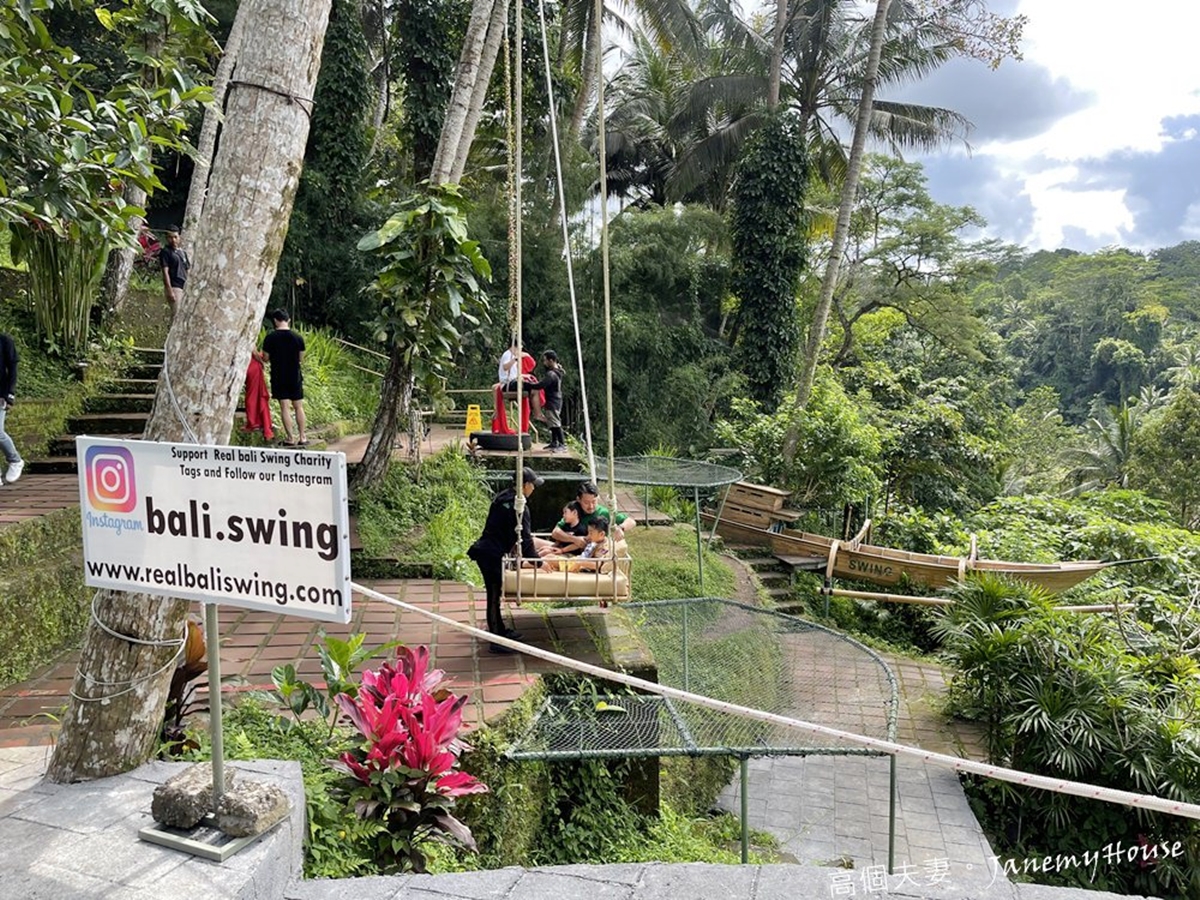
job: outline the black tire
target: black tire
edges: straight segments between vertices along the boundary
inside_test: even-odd
[[[517,451],[517,434],[496,434],[485,431],[473,431],[470,436],[470,440],[476,444],[481,450],[504,451]],[[528,452],[532,447],[532,439],[530,434],[526,433],[521,436],[522,448]]]

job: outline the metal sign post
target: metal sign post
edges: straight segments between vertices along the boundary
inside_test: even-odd
[[[214,603],[205,603],[205,637],[207,648],[209,684],[210,729],[213,781],[212,808],[213,814],[217,813],[225,789],[223,751],[222,707],[218,615],[218,605]]]

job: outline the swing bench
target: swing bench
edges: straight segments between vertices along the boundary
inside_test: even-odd
[[[614,543],[614,557],[603,559],[597,570],[567,571],[565,565],[571,563],[572,557],[550,557],[551,569],[523,565],[531,560],[506,556],[504,570],[503,600],[519,604],[525,600],[546,601],[597,601],[604,607],[610,600],[620,602],[630,600],[630,579],[632,560],[624,540]]]

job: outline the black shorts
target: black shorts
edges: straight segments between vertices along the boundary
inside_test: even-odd
[[[271,394],[277,400],[299,401],[304,399],[303,382],[302,374],[294,378],[271,378]]]

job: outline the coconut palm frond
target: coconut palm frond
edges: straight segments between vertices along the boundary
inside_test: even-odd
[[[932,149],[960,139],[966,144],[966,136],[973,126],[964,116],[950,109],[889,101],[876,101],[873,105],[874,111],[871,124],[872,134],[887,140],[890,145],[896,148]]]

